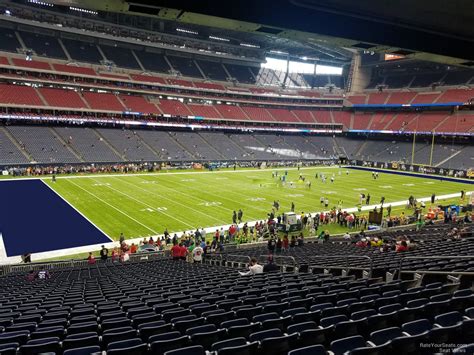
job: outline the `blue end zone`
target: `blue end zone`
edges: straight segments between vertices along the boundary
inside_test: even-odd
[[[105,234],[92,224],[40,180],[17,180],[13,181],[0,181],[0,232],[3,236],[7,256],[17,256],[28,252],[33,253],[84,246],[94,244],[106,243],[111,241]]]

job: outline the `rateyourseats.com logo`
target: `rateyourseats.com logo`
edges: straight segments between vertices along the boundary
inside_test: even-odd
[[[431,349],[431,353],[434,354],[440,354],[451,353],[455,348],[457,353],[464,353],[467,351],[463,351],[462,346],[466,345],[467,344],[445,343],[420,343],[419,345],[421,349]]]

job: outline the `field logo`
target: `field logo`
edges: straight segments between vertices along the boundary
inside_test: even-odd
[[[215,201],[211,202],[205,202],[198,204],[206,207],[212,207],[219,206],[223,203],[219,202],[216,202]]]

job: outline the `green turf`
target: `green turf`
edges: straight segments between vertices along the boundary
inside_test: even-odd
[[[292,201],[296,207],[296,212],[315,212],[322,209],[319,201],[321,196],[329,197],[329,207],[335,206],[339,199],[343,199],[343,206],[347,208],[356,206],[360,192],[371,194],[371,203],[378,203],[382,194],[386,199],[386,206],[391,202],[406,200],[410,194],[417,198],[431,196],[432,192],[438,195],[456,193],[463,189],[469,190],[469,185],[459,183],[381,173],[378,180],[374,181],[370,172],[351,170],[347,177],[345,173],[346,169],[320,167],[298,171],[294,168],[288,170],[288,181],[296,181],[301,172],[313,184],[309,190],[304,184],[295,183],[293,188],[279,184],[272,176],[272,170],[255,170],[221,171],[206,173],[188,172],[114,176],[59,177],[56,183],[52,183],[50,178],[44,179],[50,186],[112,238],[116,240],[122,231],[127,238],[134,238],[162,234],[166,227],[171,232],[228,224],[232,222],[232,211],[241,208],[244,212],[244,221],[263,220],[271,209],[273,200],[280,200],[281,211],[288,211]],[[329,181],[324,184],[315,178],[315,172],[322,172],[329,176],[335,173],[335,183]]]

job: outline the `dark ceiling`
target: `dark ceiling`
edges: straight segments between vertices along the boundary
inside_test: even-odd
[[[185,16],[186,12],[209,15],[222,18],[260,24],[268,26],[312,33],[391,47],[463,59],[467,62],[474,60],[474,1],[470,0],[356,0],[241,0],[233,2],[218,0],[197,1],[181,0],[157,0],[152,2],[139,0],[131,3],[140,4],[150,4],[154,6],[182,10],[177,17]]]
[[[137,0],[133,1],[117,0],[46,0],[58,3],[73,4],[103,11],[117,12],[125,14],[153,17],[182,24],[205,27],[212,30],[240,32],[251,39],[260,36],[262,42],[266,42],[265,48],[277,47],[286,44],[288,48],[295,47],[295,52],[304,53],[303,48],[318,50],[325,49],[331,54],[342,57],[347,56],[347,52],[335,53],[329,50],[340,48],[366,49],[370,51],[404,54],[412,58],[456,65],[474,66],[474,0],[260,0],[239,0],[235,1],[215,0],[159,0],[149,1]]]

